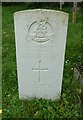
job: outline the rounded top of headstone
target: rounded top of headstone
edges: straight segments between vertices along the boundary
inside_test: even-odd
[[[57,10],[45,9],[30,9],[28,10],[24,10],[15,12],[14,15],[17,15],[30,12],[50,12],[58,14],[61,14],[67,16],[70,14],[62,11]]]

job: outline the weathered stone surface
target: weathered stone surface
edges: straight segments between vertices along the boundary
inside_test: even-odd
[[[68,18],[68,14],[63,12],[52,10],[40,9],[37,9],[33,10],[28,10],[17,12],[14,14],[15,34],[16,46],[17,66],[18,77],[19,93],[19,97],[22,99],[26,99],[29,97],[34,97],[50,99],[58,99],[60,96],[62,84],[62,80],[64,63],[64,59],[66,40],[67,32]]]

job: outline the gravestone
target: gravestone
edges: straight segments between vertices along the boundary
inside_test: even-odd
[[[39,98],[52,99],[52,100],[60,98],[61,89],[62,85],[63,69],[64,65],[64,61],[65,49],[67,32],[68,20],[68,13],[52,10],[42,9],[36,9],[34,10],[28,10],[16,12],[14,15],[15,34],[16,46],[17,69],[18,76],[19,96],[20,99],[26,99],[35,97]]]

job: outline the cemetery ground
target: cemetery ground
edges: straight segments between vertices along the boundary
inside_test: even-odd
[[[15,45],[14,28],[13,13],[20,10],[30,9],[30,6],[24,5],[13,5],[11,6],[3,6],[2,17],[2,38],[3,36],[2,45],[3,49],[2,50],[2,63],[3,85],[2,83],[3,89],[3,104],[2,108],[3,110],[2,114],[3,118],[39,118],[43,119],[63,118],[80,118],[82,117],[81,112],[81,106],[80,108],[81,102],[80,98],[81,92],[80,83],[79,79],[77,80],[74,79],[73,74],[73,70],[76,64],[79,64],[81,59],[81,53],[80,55],[81,47],[81,15],[80,8],[79,6],[79,10],[77,13],[77,20],[76,24],[72,24],[72,8],[67,6],[68,7],[64,6],[62,10],[69,13],[68,33],[67,38],[67,42],[65,56],[63,80],[62,87],[62,91],[61,98],[58,102],[58,100],[52,101],[51,100],[39,99],[35,98],[31,100],[27,101],[25,101],[19,100],[18,91],[17,69],[16,66],[16,52]],[[59,10],[59,7],[53,7],[53,9],[58,10]],[[35,7],[36,6],[32,7],[35,8]]]

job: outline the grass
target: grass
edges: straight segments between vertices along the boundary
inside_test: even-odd
[[[77,15],[77,20],[76,24],[72,24],[72,9],[69,7],[64,7],[63,10],[69,13],[69,18],[68,33],[66,49],[65,62],[63,80],[63,84],[62,89],[61,100],[57,101],[53,101],[49,100],[41,99],[34,98],[33,100],[29,101],[23,101],[19,100],[18,91],[17,73],[16,62],[16,51],[15,47],[14,28],[13,13],[17,11],[26,9],[35,8],[35,6],[33,7],[31,7],[27,5],[15,5],[11,6],[3,6],[2,17],[2,35],[3,39],[2,44],[3,49],[2,50],[2,69],[3,77],[2,75],[3,85],[3,118],[40,118],[44,120],[48,119],[63,118],[79,118],[81,117],[80,102],[80,89],[79,80],[76,81],[73,77],[73,69],[75,65],[76,64],[77,64],[81,57],[80,52],[81,31],[81,18],[80,9]],[[52,9],[60,9],[55,7]]]

